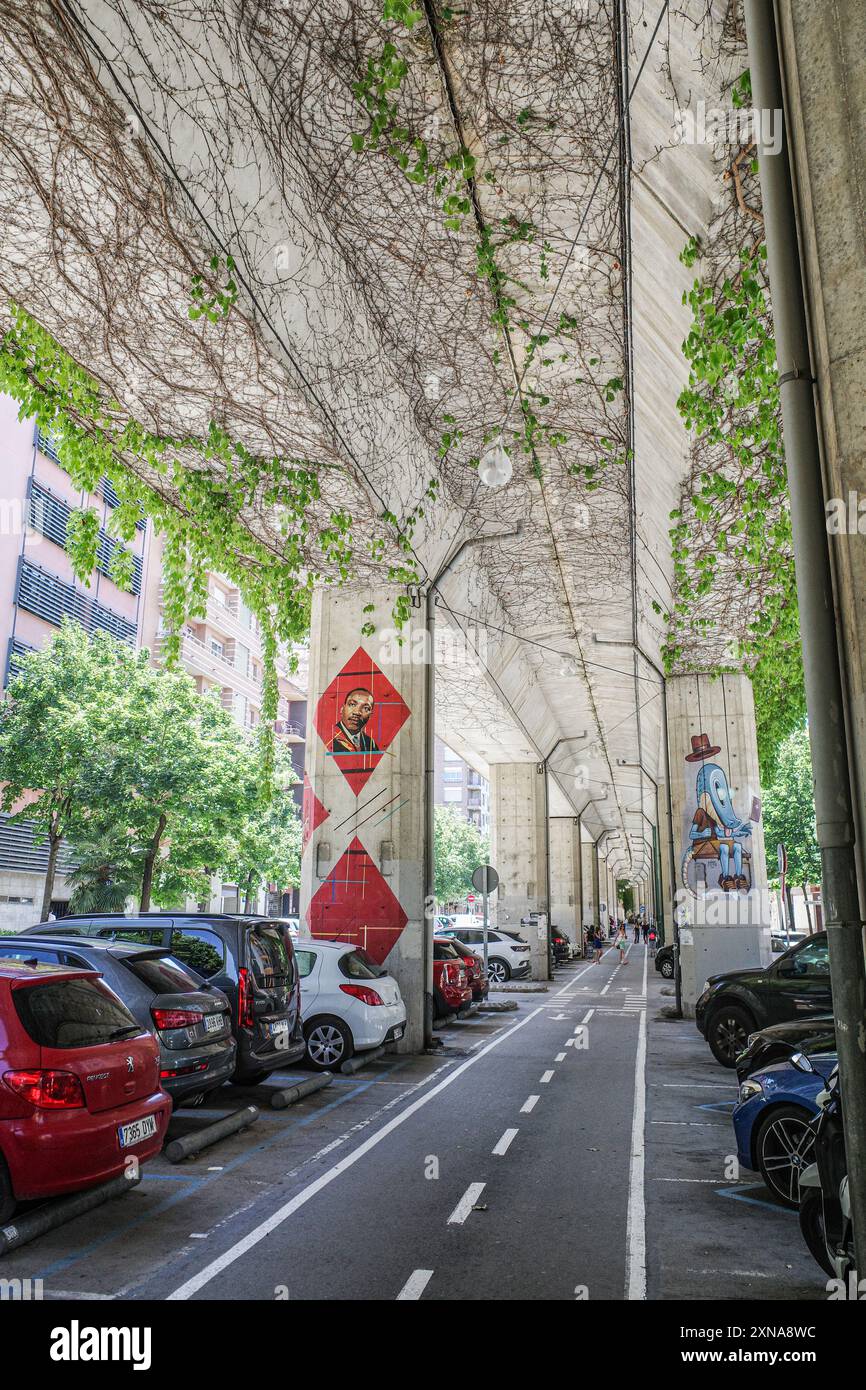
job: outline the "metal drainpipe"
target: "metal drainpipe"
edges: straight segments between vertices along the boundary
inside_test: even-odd
[[[774,9],[768,0],[745,0],[745,13],[754,106],[782,121],[782,147],[776,155],[758,145],[789,489],[816,808],[841,1085],[853,1228],[858,1272],[866,1275],[866,969],[854,850],[854,821],[839,648],[825,517],[825,505],[808,333]]]

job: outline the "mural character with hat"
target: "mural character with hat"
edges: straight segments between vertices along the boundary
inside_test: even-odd
[[[718,860],[720,867],[718,885],[724,892],[748,891],[751,885],[750,856],[748,849],[751,842],[752,826],[760,817],[760,803],[755,799],[752,806],[752,817],[744,820],[734,809],[726,771],[718,764],[710,760],[720,753],[720,747],[711,745],[708,734],[703,733],[691,737],[692,752],[684,758],[687,763],[700,763],[695,790],[696,808],[688,834],[689,842],[682,860],[682,883],[688,890],[695,891],[689,880],[689,867],[696,860]]]

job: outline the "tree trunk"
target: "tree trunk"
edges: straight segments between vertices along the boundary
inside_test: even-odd
[[[809,899],[809,889],[808,885],[805,881],[802,885],[806,910],[809,935],[813,934],[813,927],[812,916]]]
[[[252,884],[254,873],[253,869],[248,873],[245,895],[243,912],[248,915],[251,911],[252,889]]]
[[[166,817],[164,813],[159,818],[158,825],[150,844],[144,863],[141,891],[140,911],[145,912],[150,910],[152,887],[155,862],[161,846],[162,839],[166,825]]]
[[[56,829],[56,822],[52,822],[53,827],[49,835],[49,853],[44,885],[40,922],[45,922],[49,916],[53,892],[58,854],[63,838],[62,834]]]

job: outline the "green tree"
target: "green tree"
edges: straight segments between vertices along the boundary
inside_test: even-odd
[[[274,882],[282,889],[299,881],[302,831],[300,814],[291,789],[296,777],[289,758],[278,753],[272,792],[268,802],[263,796],[252,802],[247,813],[236,825],[220,867],[225,878],[237,884],[244,894],[244,911],[250,911],[254,896],[265,883]]]
[[[72,843],[75,866],[68,876],[71,884],[70,911],[81,914],[124,911],[127,900],[135,894],[140,880],[140,871],[129,851],[124,830],[115,828],[112,834],[94,839],[86,837],[86,828]]]
[[[39,841],[48,843],[48,862],[40,920],[48,917],[60,848],[65,838],[81,828],[99,794],[98,790],[113,759],[117,720],[128,689],[148,660],[102,632],[90,638],[80,626],[67,620],[41,651],[27,654],[9,685],[8,699],[0,709],[0,782],[5,784],[0,795],[0,807],[15,821],[33,821]]]
[[[438,902],[443,903],[461,899],[472,890],[472,874],[476,867],[489,861],[489,841],[487,836],[455,810],[447,807],[436,807],[434,814],[435,890]]]
[[[803,885],[821,882],[821,860],[817,842],[809,736],[805,726],[790,733],[782,742],[777,753],[773,782],[763,791],[763,813],[768,879],[778,883],[777,844],[783,844],[787,850],[789,882]]]

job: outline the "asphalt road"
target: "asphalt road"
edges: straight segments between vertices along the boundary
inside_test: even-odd
[[[627,1285],[628,1222],[635,1074],[645,990],[642,958],[620,969],[610,951],[601,964],[573,967],[566,979],[434,1081],[339,1160],[299,1188],[257,1226],[179,1279],[173,1298],[430,1299],[621,1299]],[[575,1219],[575,1194],[592,1220]]]

